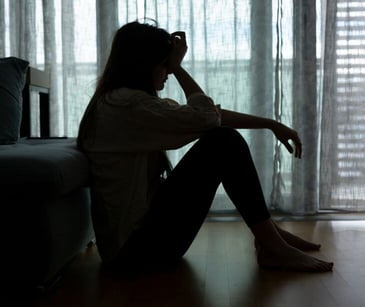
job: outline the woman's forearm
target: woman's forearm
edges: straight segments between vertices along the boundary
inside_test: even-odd
[[[221,125],[226,126],[237,129],[268,129],[272,130],[275,124],[275,121],[271,119],[256,116],[223,109],[221,111]]]
[[[221,125],[226,126],[237,129],[270,129],[274,134],[279,141],[284,144],[284,145],[290,153],[294,153],[294,157],[301,158],[302,152],[302,146],[301,141],[296,131],[284,125],[277,121],[270,119],[246,114],[222,109],[221,112]],[[293,141],[292,145],[289,141]]]
[[[175,69],[174,69],[173,73],[179,83],[185,94],[186,98],[188,98],[191,94],[196,93],[204,93],[204,92],[197,83],[190,75],[185,69],[180,66],[179,66]]]

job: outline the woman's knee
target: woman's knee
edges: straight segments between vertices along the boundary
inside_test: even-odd
[[[203,135],[201,139],[210,142],[215,146],[218,146],[225,149],[228,149],[232,147],[239,146],[249,150],[248,144],[241,134],[235,129],[230,127],[221,126],[212,129],[207,132]]]

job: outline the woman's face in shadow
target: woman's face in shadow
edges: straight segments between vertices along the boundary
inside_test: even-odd
[[[159,91],[163,89],[164,88],[164,84],[167,80],[168,78],[167,67],[165,62],[162,62],[155,67],[153,73],[153,84],[156,91]]]

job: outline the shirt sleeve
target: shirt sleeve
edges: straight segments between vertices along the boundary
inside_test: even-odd
[[[142,99],[140,99],[136,111],[140,113],[140,119],[147,118],[150,120],[144,121],[144,124],[172,130],[171,129],[178,131],[202,131],[220,125],[220,106],[214,105],[213,100],[209,97],[200,93],[196,93],[188,97],[187,104],[182,105],[171,99],[161,99],[156,97],[146,96]]]
[[[202,133],[215,127],[220,126],[220,106],[213,103],[212,99],[203,94],[197,93],[190,96],[187,100],[187,104],[182,105],[171,99],[163,99],[149,95],[141,91],[137,91],[133,96],[125,100],[111,100],[99,105],[101,106],[97,113],[95,136],[93,143],[93,150],[98,151],[113,151],[134,152],[176,149],[189,143],[200,137]]]
[[[217,126],[220,126],[220,106],[214,105],[212,99],[203,94],[194,94],[187,98],[187,104],[182,105],[170,99],[164,99],[147,97],[144,99],[139,100],[138,106],[134,109],[134,115],[136,129],[145,135],[155,144],[162,147],[161,149],[173,149],[184,145],[196,139],[204,132]]]

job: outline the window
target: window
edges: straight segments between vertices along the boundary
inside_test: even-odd
[[[333,99],[332,103],[332,120],[329,124],[328,136],[333,157],[330,172],[331,191],[328,196],[329,200],[320,202],[320,209],[327,209],[365,210],[365,93],[365,0],[338,0],[335,12],[334,42],[329,42],[334,49],[332,65],[335,73],[331,90]]]

